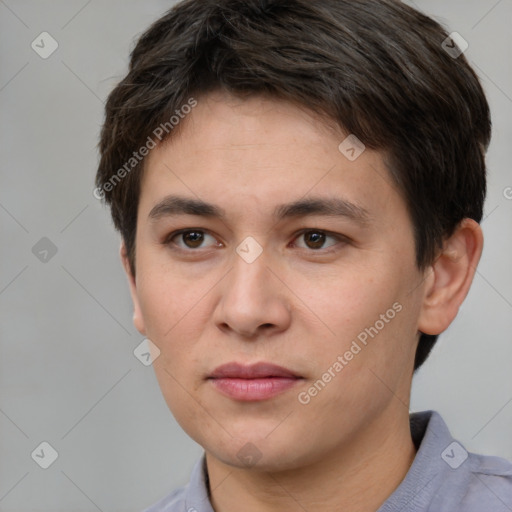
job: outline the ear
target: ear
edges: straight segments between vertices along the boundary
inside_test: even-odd
[[[145,336],[146,334],[144,322],[139,302],[138,297],[135,278],[131,271],[129,260],[125,244],[123,239],[120,248],[120,255],[123,266],[128,278],[129,286],[133,304],[134,308],[133,319],[133,323],[135,327],[141,334]]]
[[[426,280],[425,293],[418,323],[418,330],[425,334],[437,335],[447,329],[457,315],[459,308],[466,296],[473,280],[483,247],[483,234],[479,224],[473,220],[466,217],[459,225],[453,235],[444,241],[442,250],[435,261],[428,270],[430,274]]]

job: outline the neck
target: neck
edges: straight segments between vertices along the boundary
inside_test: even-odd
[[[385,413],[389,418],[381,417],[358,433],[354,438],[308,466],[285,471],[273,472],[235,468],[220,461],[207,452],[206,456],[212,505],[216,512],[239,512],[241,502],[245,512],[295,512],[301,508],[310,512],[329,510],[349,510],[353,512],[375,512],[402,481],[414,459],[416,453],[410,432],[408,411],[402,406],[402,410]]]

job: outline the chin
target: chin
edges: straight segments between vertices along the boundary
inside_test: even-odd
[[[272,429],[267,429],[265,435],[268,437],[252,434],[238,435],[234,434],[232,438],[225,434],[222,440],[203,439],[197,441],[211,456],[225,464],[234,468],[266,472],[276,472],[293,470],[313,462],[316,455],[312,452],[303,452],[308,449],[304,444],[304,436],[295,436],[289,432],[283,431],[280,436],[267,435]]]

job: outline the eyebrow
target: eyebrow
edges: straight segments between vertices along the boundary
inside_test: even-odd
[[[368,211],[363,207],[338,197],[314,197],[306,199],[302,199],[289,203],[278,205],[275,209],[273,215],[276,220],[316,215],[339,217],[344,217],[362,224],[367,224],[371,217]],[[173,195],[168,195],[156,204],[151,210],[148,216],[150,220],[155,221],[164,217],[180,215],[191,215],[224,220],[226,216],[225,210],[213,204],[197,199]]]

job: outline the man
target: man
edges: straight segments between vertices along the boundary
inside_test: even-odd
[[[425,360],[438,335],[451,324],[469,289],[484,245],[480,222],[486,190],[484,155],[490,139],[489,107],[477,78],[451,37],[434,21],[395,0],[321,1],[189,0],[175,6],[143,34],[132,53],[129,73],[109,96],[101,139],[96,195],[106,199],[122,238],[121,257],[130,283],[136,329],[150,340],[156,375],[169,408],[188,435],[205,449],[186,488],[176,490],[148,511],[253,512],[308,510],[473,512],[512,510],[512,464],[503,459],[470,454],[452,438],[440,415],[431,411],[408,415],[412,374]]]

